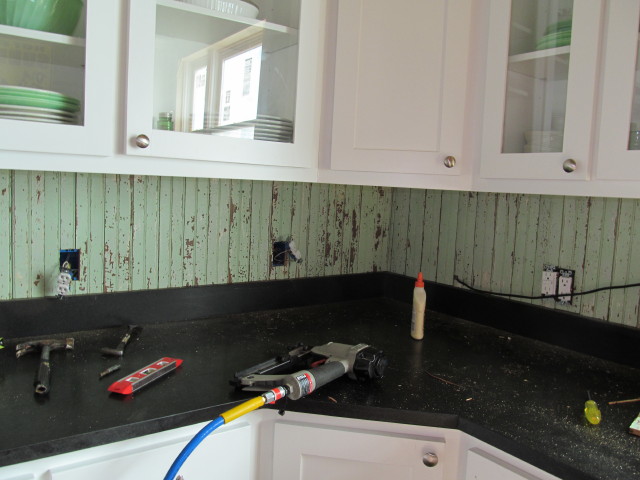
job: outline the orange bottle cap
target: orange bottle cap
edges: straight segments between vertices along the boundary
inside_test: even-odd
[[[421,288],[424,287],[424,284],[422,272],[419,272],[417,279],[415,283],[415,287]]]

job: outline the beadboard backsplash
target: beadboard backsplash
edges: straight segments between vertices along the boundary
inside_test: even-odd
[[[640,282],[640,200],[465,192],[281,182],[0,170],[0,229],[0,300],[52,296],[59,267],[59,249],[77,248],[81,250],[80,279],[72,284],[72,294],[97,293],[365,272],[386,270],[412,276],[422,270],[427,280],[458,286],[453,275],[480,289],[531,296],[539,295],[544,263],[575,270],[575,291]],[[528,301],[638,328],[640,289],[636,287],[573,297],[573,305],[563,306],[550,299]],[[303,256],[303,262],[281,267],[271,266],[272,241],[294,239]]]
[[[80,279],[72,284],[71,294],[97,293],[364,272],[388,270],[388,229],[390,225],[392,189],[386,188],[301,183],[68,173],[0,170],[0,211],[5,212],[0,219],[0,299],[32,298],[53,295],[59,268],[59,249],[81,249]],[[294,239],[303,256],[303,263],[291,263],[286,267],[271,267],[272,241]]]
[[[640,282],[640,200],[628,199],[438,191],[396,188],[393,193],[392,222],[390,230],[390,271],[413,276],[421,269],[428,280],[461,286],[453,280],[454,275],[475,288],[497,292],[531,296],[538,296],[541,292],[542,270],[545,264],[575,270],[574,291],[581,291]],[[573,298],[572,305],[561,305],[552,299],[536,300],[521,300],[635,327],[639,327],[640,288],[608,290]]]

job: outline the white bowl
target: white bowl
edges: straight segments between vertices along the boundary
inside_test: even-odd
[[[212,0],[212,9],[224,13],[246,17],[251,18],[257,18],[259,10],[256,6],[249,2],[241,0]]]
[[[222,13],[256,19],[258,17],[259,11],[258,7],[247,1],[239,0],[181,0],[183,2],[214,10]]]

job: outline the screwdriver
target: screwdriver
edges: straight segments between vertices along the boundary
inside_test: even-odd
[[[596,402],[591,399],[590,393],[591,392],[587,391],[588,399],[585,403],[584,413],[587,420],[590,424],[596,425],[600,423],[601,419],[601,413]]]

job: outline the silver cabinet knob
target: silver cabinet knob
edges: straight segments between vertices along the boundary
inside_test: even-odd
[[[135,139],[135,144],[140,148],[147,148],[150,144],[150,140],[148,136],[143,134],[139,134]]]
[[[423,456],[423,462],[425,466],[429,467],[433,467],[437,465],[438,461],[438,457],[435,453],[429,452]]]
[[[456,162],[456,158],[453,156],[447,156],[444,160],[443,162],[444,164],[447,168],[451,168],[455,166]]]
[[[577,166],[577,162],[573,159],[568,159],[563,162],[563,170],[568,173],[574,172],[576,170]]]

